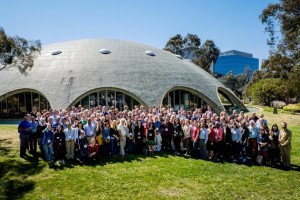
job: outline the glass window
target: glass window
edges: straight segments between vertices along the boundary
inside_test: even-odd
[[[98,105],[105,106],[106,106],[106,91],[103,91],[99,92],[99,94]]]
[[[35,93],[32,93],[33,101],[33,106],[35,106],[38,110],[39,112],[39,94]]]
[[[180,101],[180,92],[181,91],[177,90],[175,92],[175,102],[174,107],[175,111],[178,111],[180,108],[180,103],[179,105]]]
[[[41,94],[40,96],[40,107],[39,111],[42,112],[45,108],[46,110],[46,100]]]
[[[97,95],[97,93],[94,93],[90,94],[90,108],[98,106]]]
[[[190,108],[192,108],[193,110],[194,106],[194,99],[195,95],[194,94],[190,94],[189,107]]]
[[[168,101],[169,97],[170,99],[169,94],[170,93],[167,93],[164,98],[162,103],[163,105],[163,107],[167,107],[167,105],[169,104]]]
[[[128,107],[129,110],[132,110],[133,108],[133,100],[130,96],[126,95],[125,94],[125,98],[124,105]]]
[[[116,104],[115,99],[115,92],[113,91],[107,91],[107,105],[109,110],[111,106],[115,106],[115,102]]]
[[[32,103],[31,99],[32,101],[31,97],[31,93],[30,92],[26,92],[25,95],[25,106],[26,104],[25,110],[26,108],[26,113],[30,113],[32,109],[32,105],[31,101]]]
[[[19,103],[19,94],[17,94],[13,96],[13,104],[12,109],[15,114],[18,115],[20,114]]]
[[[7,99],[6,99],[2,101],[2,113],[3,115],[7,115],[8,114],[7,111]]]
[[[125,94],[118,92],[116,92],[116,108],[120,109],[118,110],[123,110],[124,108],[124,96],[123,95]]]
[[[89,109],[89,95],[85,96],[82,100],[81,98],[81,106],[85,109]]]
[[[8,114],[14,114],[14,111],[12,110],[13,98],[12,96],[11,96],[7,98],[7,110]]]
[[[19,96],[19,108],[22,115],[25,115],[26,111],[25,100],[25,94],[24,93],[20,93]]]

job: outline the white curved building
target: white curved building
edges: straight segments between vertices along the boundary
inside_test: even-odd
[[[127,104],[130,108],[137,104],[149,107],[153,105],[169,104],[176,109],[200,107],[205,109],[208,104],[218,113],[226,108],[221,103],[218,93],[222,95],[234,106],[242,110],[248,110],[231,91],[208,73],[191,62],[166,51],[142,44],[117,40],[100,40],[88,39],[83,40],[64,42],[45,46],[36,60],[33,68],[26,77],[21,75],[18,70],[13,68],[0,72],[0,116],[21,115],[32,110],[32,106],[37,106],[40,110],[49,108],[58,109],[80,104],[86,108],[101,105],[122,107]]]

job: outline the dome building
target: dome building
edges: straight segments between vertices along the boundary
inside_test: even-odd
[[[214,77],[191,62],[166,51],[146,45],[127,41],[87,39],[88,40],[69,41],[45,46],[36,60],[32,69],[27,76],[21,75],[17,69],[11,68],[0,73],[0,117],[19,117],[30,111],[34,105],[41,110],[51,108],[56,109],[65,108],[81,104],[85,109],[100,105],[115,106],[121,109],[126,105],[131,109],[135,105],[143,105],[147,107],[154,105],[170,105],[177,110],[182,108],[187,109],[197,107],[205,108],[209,105],[219,114],[222,110],[235,108],[246,111],[247,109],[234,94]],[[221,96],[228,101],[228,105],[223,105],[220,99]]]

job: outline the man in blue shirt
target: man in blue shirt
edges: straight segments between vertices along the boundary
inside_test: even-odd
[[[20,157],[24,157],[27,156],[26,153],[26,149],[28,149],[29,135],[29,134],[31,130],[31,126],[28,120],[28,118],[29,117],[25,116],[23,121],[20,122],[18,126],[18,131],[20,135]]]
[[[31,119],[32,120],[28,123],[30,123],[31,129],[29,136],[29,143],[30,153],[36,153],[37,145],[37,129],[38,125],[39,125],[34,116],[32,116]]]
[[[202,122],[201,127],[199,134],[199,144],[200,154],[202,159],[206,159],[207,157],[207,147],[206,147],[208,139],[208,131],[205,127],[205,124],[203,123]]]

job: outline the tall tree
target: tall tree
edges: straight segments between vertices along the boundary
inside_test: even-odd
[[[175,54],[183,56],[184,39],[183,38],[180,34],[176,34],[175,36],[171,37],[165,46],[164,50],[168,51]]]
[[[260,16],[261,21],[265,26],[265,30],[269,35],[268,44],[274,49],[271,49],[293,57],[295,56],[299,58],[300,40],[300,0],[280,0],[280,2],[275,4],[269,4],[267,8],[265,8]]]
[[[0,71],[13,67],[16,67],[22,74],[27,75],[28,71],[29,70],[33,67],[34,61],[37,55],[40,53],[41,49],[41,42],[38,40],[31,41],[17,36],[13,37],[9,37],[5,32],[5,31],[1,26],[0,28]]]
[[[262,71],[253,75],[247,90],[251,90],[254,85],[262,79],[270,78],[270,80],[281,79],[280,83],[285,85],[288,97],[284,98],[288,101],[292,98],[296,98],[297,101],[300,101],[300,49],[300,0],[281,0],[275,4],[270,4],[264,9],[259,17],[263,25],[265,25],[265,30],[269,35],[267,43],[270,47],[270,54],[268,59],[264,60],[261,67]],[[251,93],[254,95],[258,93]]]
[[[220,51],[220,50],[212,40],[206,40],[205,42],[196,53],[196,57],[193,60],[194,63],[202,68],[207,71],[210,72],[210,69],[211,63],[215,63],[219,55]]]
[[[251,71],[249,67],[247,67],[243,70],[245,71],[241,74],[235,75],[234,76],[233,71],[228,72],[227,74],[219,78],[219,81],[229,88],[240,98],[241,98],[246,85],[249,81],[251,75]]]
[[[197,52],[200,48],[201,43],[201,39],[195,34],[191,34],[189,33],[185,36],[184,41],[184,43],[183,47],[184,51],[184,58],[194,59],[192,58],[195,56],[195,52]]]

